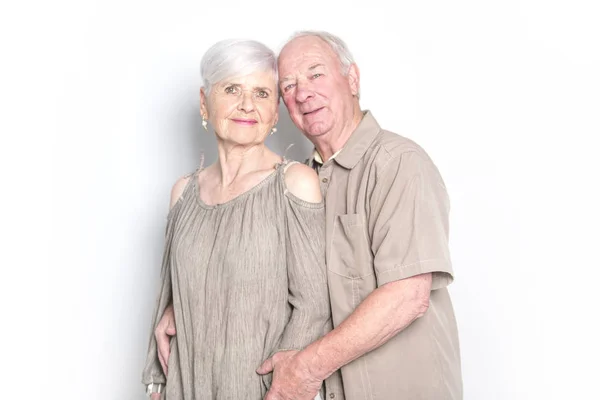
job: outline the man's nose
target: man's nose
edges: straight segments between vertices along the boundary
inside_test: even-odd
[[[310,86],[311,85],[307,82],[298,82],[296,90],[296,101],[301,103],[305,102],[313,97],[314,97],[314,92]]]

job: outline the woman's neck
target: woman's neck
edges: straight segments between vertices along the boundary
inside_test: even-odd
[[[271,151],[262,143],[248,146],[230,145],[223,143],[218,143],[218,158],[215,164],[215,171],[221,179],[220,186],[225,187],[229,186],[239,178],[245,175],[265,168],[267,160],[271,158]]]

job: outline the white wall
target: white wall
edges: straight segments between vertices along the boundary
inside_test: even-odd
[[[361,69],[363,107],[372,110],[382,126],[416,140],[431,154],[446,180],[452,201],[451,244],[456,280],[451,289],[460,330],[466,400],[591,398],[596,395],[597,361],[600,356],[596,283],[598,279],[598,197],[591,189],[599,186],[597,151],[590,141],[600,133],[600,35],[596,2],[520,1],[334,2],[236,2],[113,0],[30,5],[5,15],[7,42],[16,62],[10,70],[28,77],[21,87],[6,73],[2,78],[14,94],[5,104],[20,103],[27,107],[7,113],[8,131],[35,133],[2,137],[29,151],[17,157],[4,149],[6,174],[25,188],[9,204],[39,204],[23,194],[52,194],[51,211],[36,211],[52,222],[39,230],[33,247],[21,243],[16,260],[42,257],[36,268],[19,269],[19,281],[30,288],[32,297],[13,287],[10,316],[24,345],[13,347],[13,384],[8,385],[9,398],[25,398],[98,399],[143,399],[140,377],[157,283],[170,186],[181,175],[194,169],[204,148],[208,162],[214,159],[214,143],[201,128],[198,112],[199,61],[204,51],[218,39],[249,36],[276,48],[294,29],[326,29],[346,39]],[[291,140],[298,143],[290,155],[301,158],[310,148],[285,119],[271,144],[281,152]],[[50,352],[48,363],[36,365],[31,357]],[[19,215],[8,208],[7,219],[22,228]],[[10,165],[26,165],[25,177]],[[43,320],[31,317],[42,309]],[[51,159],[40,165],[39,155]]]

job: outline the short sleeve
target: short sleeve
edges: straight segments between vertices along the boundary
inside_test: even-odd
[[[166,384],[166,377],[162,369],[158,356],[157,342],[154,336],[154,330],[162,317],[165,310],[172,300],[171,272],[170,263],[171,246],[176,218],[181,204],[175,204],[168,213],[164,248],[160,278],[160,286],[154,309],[147,352],[146,361],[142,375],[142,383],[145,385],[152,383]]]
[[[320,337],[330,328],[331,320],[325,261],[325,212],[323,203],[313,203],[305,202],[287,191],[286,196],[286,255],[288,278],[288,301],[292,308],[290,318],[280,341],[279,350],[301,349]]]
[[[451,283],[453,279],[453,273],[448,246],[449,230],[449,200],[443,180],[433,162],[424,154],[414,151],[409,151],[391,157],[383,167],[377,178],[370,205],[369,228],[372,240],[372,250],[374,257],[374,265],[378,286],[424,273],[433,273],[432,290],[439,289]]]

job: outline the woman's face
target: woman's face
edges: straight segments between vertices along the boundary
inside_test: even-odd
[[[208,97],[201,88],[201,112],[214,128],[218,137],[224,141],[239,145],[249,145],[263,143],[278,119],[278,99],[277,84],[272,72],[256,72],[249,75],[224,80],[213,85]]]

